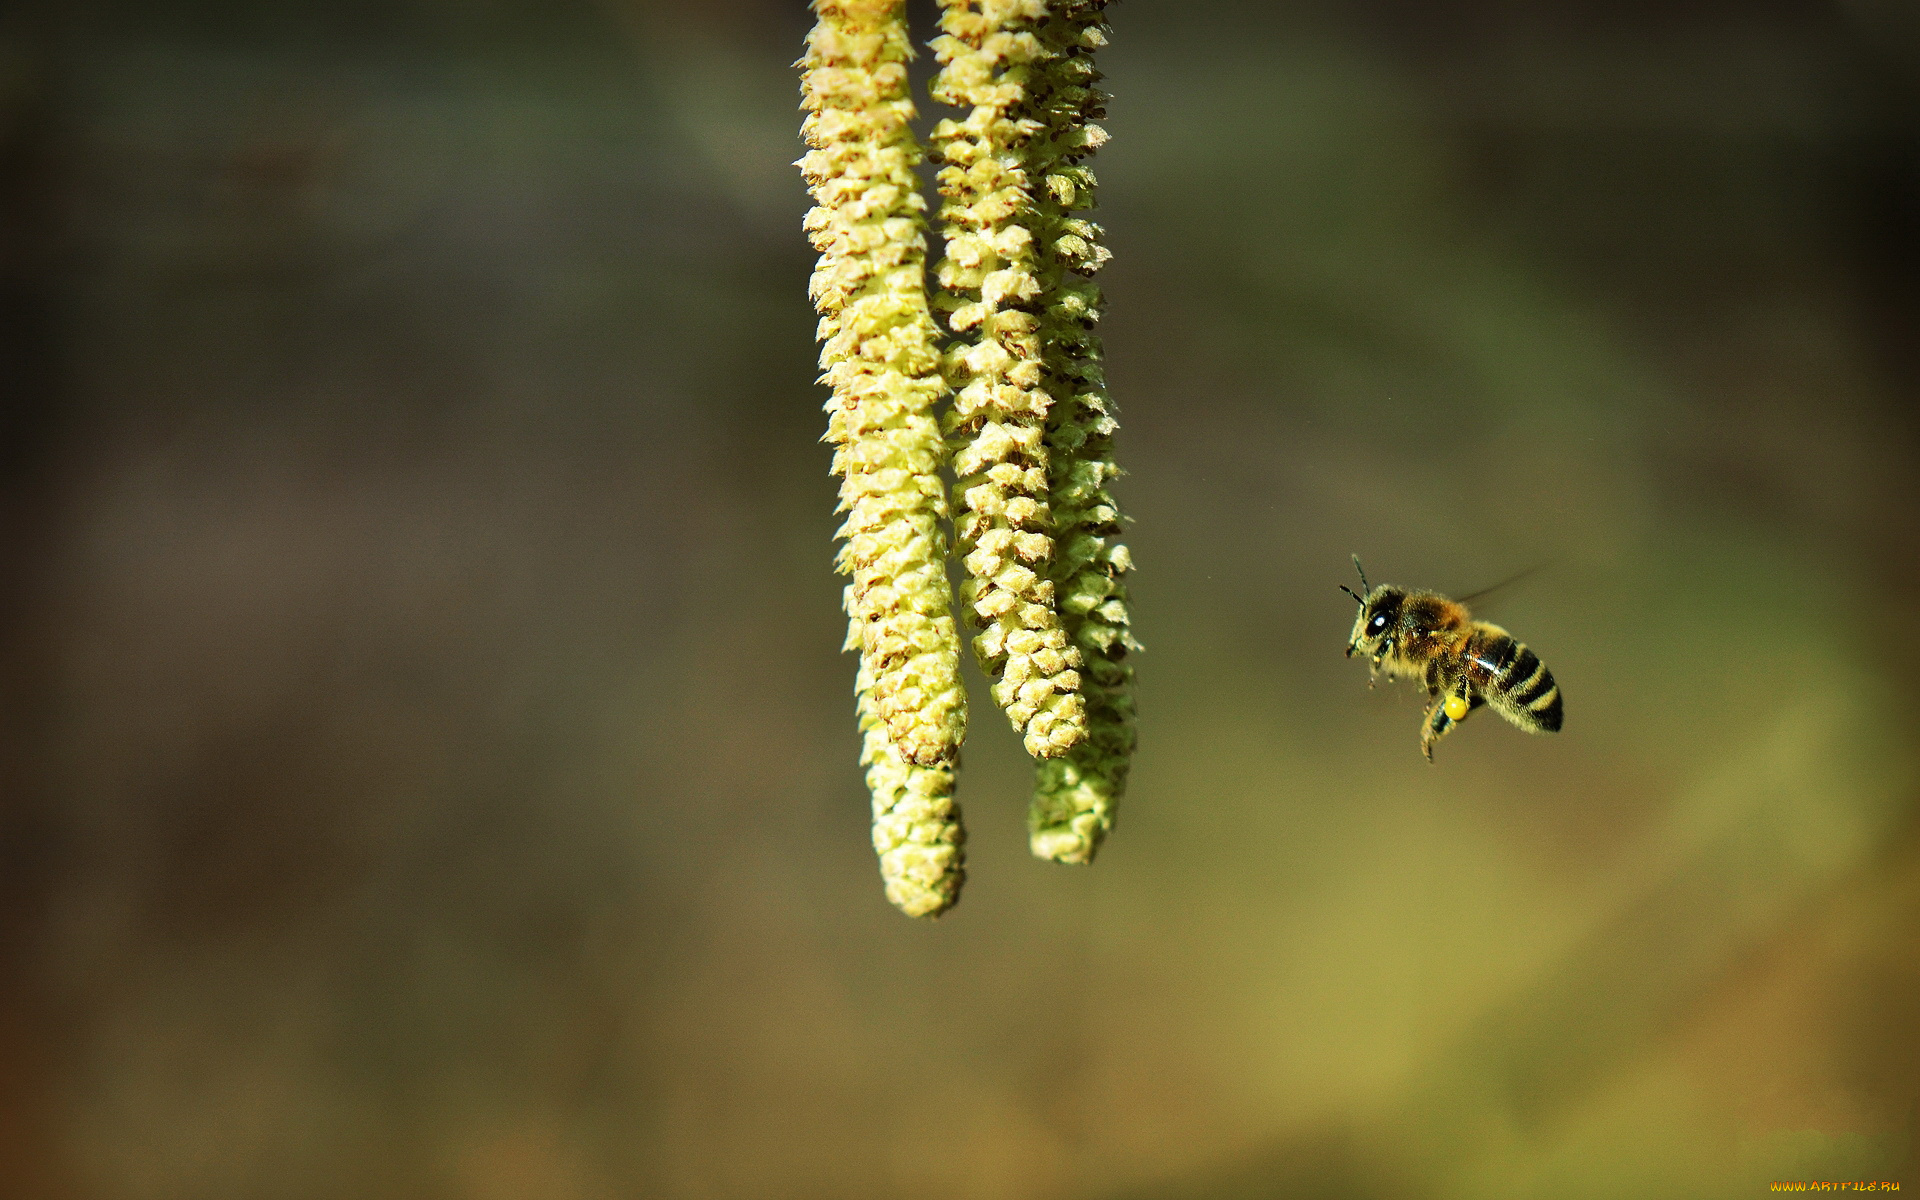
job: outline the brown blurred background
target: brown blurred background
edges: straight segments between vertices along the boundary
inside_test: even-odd
[[[799,2],[82,0],[0,14],[0,522],[0,1195],[35,1200],[581,1200],[605,1198],[1710,1198],[1758,1195],[1772,1179],[1903,1179],[1911,1188],[1920,1060],[1920,418],[1920,10],[1907,0],[1304,0],[1288,4],[1130,0],[1113,8],[1111,143],[1098,163],[1113,251],[1106,327],[1136,557],[1143,741],[1122,825],[1092,870],[1038,864],[1023,846],[1027,763],[981,692],[963,780],[973,875],[959,910],[929,925],[887,908],[867,844],[809,310],[794,61],[810,18]],[[1540,650],[1568,694],[1567,731],[1533,739],[1483,717],[1421,762],[1412,688],[1374,690],[1343,657],[1353,551],[1378,579],[1464,592],[1545,563],[1486,611]]]

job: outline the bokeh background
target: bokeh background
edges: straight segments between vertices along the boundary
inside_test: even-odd
[[[928,925],[886,907],[867,842],[815,371],[794,61],[810,16],[793,0],[41,1],[0,14],[1,387],[0,1194],[25,1200],[598,1200],[602,1198],[1712,1198],[1756,1195],[1773,1179],[1903,1179],[1910,1188],[1920,1075],[1920,351],[1920,10],[1906,0],[1128,0],[1114,9],[1102,218],[1110,230],[1108,346],[1134,530],[1143,741],[1121,827],[1091,870],[1036,863],[1023,845],[1028,763],[981,691],[962,780],[973,871],[960,908]],[[1412,688],[1369,690],[1344,646],[1352,551],[1381,579],[1462,593],[1539,565],[1486,610],[1542,652],[1566,689],[1567,731],[1532,739],[1483,716],[1421,762]]]

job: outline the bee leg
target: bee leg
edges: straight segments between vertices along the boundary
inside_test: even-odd
[[[1435,695],[1423,718],[1420,743],[1423,755],[1430,764],[1433,760],[1433,749],[1436,743],[1449,732],[1456,722],[1448,715],[1442,695]]]
[[[1485,703],[1471,687],[1468,680],[1463,676],[1450,688],[1441,702],[1444,713],[1456,723],[1464,721],[1474,708]]]
[[[1473,692],[1469,680],[1463,675],[1455,679],[1447,679],[1436,662],[1429,665],[1426,682],[1429,690],[1430,701],[1423,719],[1421,742],[1422,754],[1432,763],[1434,745],[1483,701]]]
[[[1386,658],[1392,651],[1391,643],[1387,641],[1377,653],[1372,656],[1370,663],[1369,688],[1373,687],[1377,681],[1379,673]]]

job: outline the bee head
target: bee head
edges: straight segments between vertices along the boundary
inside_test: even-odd
[[[1357,653],[1371,658],[1379,655],[1396,624],[1407,593],[1390,585],[1370,587],[1356,556],[1355,565],[1360,574],[1363,589],[1360,593],[1341,584],[1341,589],[1356,600],[1359,609],[1346,653],[1350,657]]]

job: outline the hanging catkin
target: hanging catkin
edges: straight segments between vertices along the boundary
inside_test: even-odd
[[[1125,574],[1132,564],[1126,546],[1110,543],[1124,521],[1108,486],[1121,472],[1113,460],[1114,407],[1108,397],[1095,325],[1104,304],[1099,289],[1089,278],[1109,259],[1100,226],[1074,213],[1094,207],[1094,176],[1081,161],[1106,139],[1095,120],[1103,116],[1105,100],[1091,54],[1107,42],[1100,16],[1105,0],[1056,0],[1041,34],[1044,47],[1038,92],[1050,140],[1037,204],[1046,301],[1042,310],[1045,380],[1052,399],[1045,431],[1055,535],[1051,579],[1070,642],[1081,658],[1088,735],[1063,757],[1038,763],[1029,817],[1030,846],[1035,855],[1067,863],[1089,863],[1112,826],[1136,741],[1129,652],[1139,648],[1131,634]]]
[[[956,339],[944,358],[954,401],[943,424],[953,439],[958,549],[966,570],[960,601],[982,629],[973,644],[982,669],[993,679],[992,692],[1035,758],[1057,758],[1086,735],[1079,657],[1056,610],[1046,422],[1051,398],[1045,386],[1040,312],[1045,302],[1033,187],[1046,165],[1029,154],[1048,145],[1035,88],[1045,49],[1037,31],[1048,15],[1043,0],[942,0],[941,35],[931,43],[942,66],[930,89],[936,100],[965,110],[965,117],[940,121],[934,130],[945,254],[935,271],[944,294],[940,303]]]
[[[924,280],[924,208],[913,169],[922,156],[911,131],[906,68],[909,46],[898,1],[821,2],[804,61],[804,136],[812,149],[800,162],[816,203],[805,224],[820,257],[810,289],[820,313],[822,379],[832,387],[827,438],[835,444],[834,470],[841,478],[841,510],[847,513],[838,567],[853,578],[845,594],[851,629],[871,683],[866,694],[904,760],[925,766],[951,760],[964,733],[966,711],[945,561],[947,504],[940,472],[946,454],[934,409],[945,388],[939,368],[938,331],[928,312]]]
[[[836,566],[853,579],[845,591],[850,648],[861,652],[856,690],[868,783],[873,799],[873,835],[888,899],[911,916],[935,916],[955,902],[964,876],[959,812],[952,800],[953,762],[964,734],[966,711],[946,560],[945,445],[934,409],[945,388],[924,282],[924,209],[913,168],[922,156],[908,124],[913,116],[905,64],[911,52],[899,0],[818,0],[803,73],[804,137],[812,150],[799,162],[815,201],[804,226],[820,256],[810,287],[820,318],[822,381],[832,386],[827,437],[836,447],[832,469],[841,478],[842,547]]]
[[[1089,862],[1112,824],[1135,745],[1125,547],[1111,541],[1124,522],[1112,498],[1114,409],[1107,395],[1095,325],[1103,302],[1090,277],[1108,257],[1099,227],[1086,218],[1095,182],[1082,160],[1105,139],[1092,51],[1105,43],[1104,0],[942,0],[933,98],[963,111],[934,129],[943,251],[934,306],[927,299],[925,221],[905,64],[911,55],[901,0],[814,0],[817,21],[802,60],[807,153],[800,163],[815,202],[804,225],[820,257],[809,288],[817,308],[834,471],[840,479],[848,648],[860,651],[856,696],[876,848],[888,899],[911,916],[936,916],[956,902],[964,877],[964,835],[952,787],[966,718],[944,524],[953,511],[963,608],[980,629],[972,645],[1000,704],[1039,763],[1028,825],[1033,853],[1062,862]],[[943,354],[936,309],[954,335]]]

